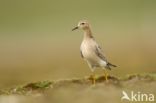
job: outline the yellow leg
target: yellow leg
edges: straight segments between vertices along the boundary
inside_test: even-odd
[[[95,74],[93,72],[92,75],[90,77],[92,81],[92,83],[94,86],[96,82],[95,78]]]
[[[106,82],[108,81],[108,74],[106,70],[104,68],[104,74]]]

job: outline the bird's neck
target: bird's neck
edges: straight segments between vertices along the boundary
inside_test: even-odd
[[[84,30],[84,39],[91,38],[93,38],[92,33],[90,28],[88,28]]]

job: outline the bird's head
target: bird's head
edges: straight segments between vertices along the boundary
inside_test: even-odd
[[[77,29],[83,29],[84,30],[89,29],[89,23],[85,20],[81,20],[83,21],[80,21],[76,27],[71,30],[73,31]]]

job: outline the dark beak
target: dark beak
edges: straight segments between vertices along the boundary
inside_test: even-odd
[[[71,30],[73,31],[77,29],[79,28],[77,27],[76,27]]]

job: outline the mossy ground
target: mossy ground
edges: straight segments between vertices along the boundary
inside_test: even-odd
[[[53,81],[41,81],[33,83],[29,83],[25,85],[21,86],[19,86],[12,88],[8,89],[0,90],[0,95],[6,94],[10,95],[8,94],[22,94],[24,95],[31,91],[31,92],[36,91],[42,91],[50,89],[54,89],[57,88],[74,84],[81,85],[92,85],[91,83],[91,79],[88,77],[80,79],[78,79],[74,78],[76,79],[61,80]],[[156,74],[152,73],[154,74],[135,74],[129,75],[125,77],[121,78],[118,78],[114,76],[110,76],[108,77],[109,81],[107,82],[105,82],[105,77],[103,76],[98,76],[96,79],[96,83],[95,85],[103,82],[105,84],[110,84],[116,86],[124,86],[123,84],[127,82],[133,81],[134,82],[156,82],[155,79],[156,81]]]
[[[65,101],[69,103],[75,102],[76,100],[76,103],[86,103],[88,102],[93,103],[97,102],[99,103],[103,103],[104,99],[108,103],[116,103],[116,102],[120,103],[121,101],[120,99],[122,94],[122,90],[131,91],[131,90],[136,91],[144,92],[148,92],[156,94],[156,74],[152,73],[154,74],[134,74],[124,77],[119,78],[114,76],[109,76],[109,81],[107,82],[105,81],[105,77],[103,76],[98,76],[96,79],[96,84],[93,86],[89,77],[87,77],[80,79],[76,78],[74,79],[51,81],[44,81],[32,83],[29,83],[25,85],[23,85],[8,89],[1,89],[0,92],[0,103],[5,103],[1,101],[2,98],[7,100],[9,96],[13,96],[18,97],[15,99],[21,99],[21,95],[23,99],[24,98],[22,102],[25,103],[52,103],[50,102],[65,103],[62,101]],[[37,99],[36,98],[34,102],[34,97],[39,99]],[[16,102],[14,103],[18,103],[20,102]]]

